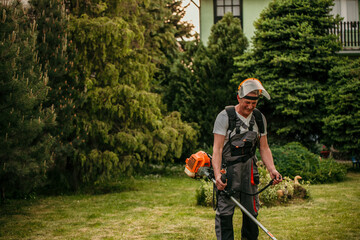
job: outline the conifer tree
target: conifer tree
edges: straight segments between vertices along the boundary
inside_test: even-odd
[[[164,88],[172,81],[167,76],[181,51],[181,48],[185,42],[184,39],[191,37],[190,31],[194,26],[182,20],[185,14],[185,8],[181,7],[182,0],[152,0],[148,6],[141,7],[141,18],[139,18],[139,24],[145,27],[144,36],[145,40],[144,47],[148,53],[156,67],[156,71],[151,86],[153,91],[160,93],[164,93]]]
[[[323,143],[330,147],[331,146],[337,150],[340,150],[343,154],[347,154],[349,158],[353,156],[357,157],[359,160],[360,154],[360,117],[360,107],[356,100],[360,97],[360,59],[343,59],[330,71],[329,88],[326,94],[324,105],[327,112],[324,116],[324,126],[323,128],[325,136]]]
[[[20,1],[13,1],[9,3],[0,3],[0,25],[1,31],[0,42],[0,73],[1,77],[0,86],[0,107],[1,111],[0,120],[0,185],[2,198],[11,197],[22,197],[43,184],[46,178],[46,172],[53,163],[51,149],[54,139],[49,133],[49,129],[55,124],[55,115],[53,106],[47,108],[44,104],[48,90],[48,76],[39,63],[38,53],[36,49],[37,25],[36,21],[28,17]]]
[[[178,59],[172,67],[170,75],[168,75],[169,83],[164,97],[171,110],[179,110],[182,114],[185,121],[198,123],[201,134],[201,142],[211,146],[213,139],[212,128],[217,115],[225,106],[236,104],[236,93],[237,83],[231,83],[232,76],[235,70],[234,63],[234,58],[243,54],[248,45],[247,40],[244,35],[241,28],[240,20],[233,17],[231,13],[228,13],[216,24],[212,27],[207,48],[197,39],[184,45],[184,52],[180,54]]]
[[[196,135],[193,129],[187,124],[181,121],[179,114],[175,112],[167,114],[159,95],[151,92],[151,86],[154,74],[157,70],[153,55],[149,55],[150,49],[146,48],[145,26],[140,24],[138,20],[142,15],[142,8],[146,8],[150,5],[149,1],[89,1],[73,3],[70,10],[73,14],[70,24],[71,38],[77,49],[77,57],[75,65],[79,71],[85,74],[78,79],[83,84],[82,93],[85,99],[81,106],[77,122],[80,129],[85,130],[86,142],[86,147],[82,149],[76,159],[80,172],[81,180],[87,182],[99,182],[118,174],[131,174],[133,169],[148,163],[159,163],[180,157],[186,142],[191,143],[196,142]]]
[[[337,60],[335,52],[341,49],[336,37],[328,32],[337,20],[330,13],[334,1],[328,0],[273,0],[261,14],[255,25],[256,29],[254,38],[252,51],[242,57],[237,59],[236,64],[240,69],[235,76],[234,81],[251,77],[259,78],[271,95],[271,101],[263,101],[261,109],[268,118],[270,136],[272,136],[274,141],[280,142],[301,141],[307,148],[322,137],[322,119],[325,113],[323,105],[324,97],[327,88],[328,72],[335,64]]]
[[[243,55],[248,46],[248,41],[242,31],[240,20],[232,16],[232,13],[226,13],[219,22],[212,27],[207,46],[210,63],[206,64],[210,67],[210,77],[207,81],[208,91],[206,94],[207,98],[206,110],[208,118],[212,120],[210,125],[205,126],[205,129],[211,129],[210,133],[211,144],[212,142],[213,136],[212,132],[213,124],[218,113],[228,105],[237,105],[237,100],[236,95],[238,86],[242,80],[235,82],[231,82],[232,77],[236,69],[234,65],[234,58]]]
[[[57,123],[56,127],[52,128],[52,134],[56,139],[56,143],[53,147],[55,164],[49,173],[54,185],[58,185],[76,188],[78,183],[77,178],[73,176],[73,160],[77,152],[84,144],[84,140],[77,131],[76,126],[76,118],[77,108],[81,99],[78,89],[78,74],[72,70],[74,66],[74,61],[76,54],[76,50],[68,39],[68,20],[69,16],[66,9],[66,5],[64,1],[52,0],[30,0],[32,15],[36,18],[37,22],[38,35],[36,44],[39,58],[39,62],[48,73],[49,81],[48,85],[50,89],[46,103],[49,106],[53,106],[57,115]]]

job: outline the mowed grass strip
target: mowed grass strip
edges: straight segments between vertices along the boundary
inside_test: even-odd
[[[162,177],[158,175],[147,177],[137,178],[130,182],[135,190],[107,194],[46,197],[40,197],[36,200],[26,200],[13,201],[1,207],[0,224],[0,239],[137,239],[215,239],[214,226],[214,212],[212,208],[196,206],[195,193],[201,182],[176,174],[172,176]],[[264,208],[260,209],[259,221],[279,240],[297,240],[360,239],[360,173],[349,173],[346,181],[340,183],[317,185],[310,186],[311,199],[282,206]],[[241,212],[237,210],[234,217],[235,233],[235,238],[240,240]],[[259,240],[270,238],[260,230]]]

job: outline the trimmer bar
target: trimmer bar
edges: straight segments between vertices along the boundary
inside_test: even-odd
[[[193,154],[188,158],[186,160],[185,172],[189,177],[194,178],[199,178],[205,176],[215,184],[216,184],[216,180],[215,180],[213,171],[211,168],[211,164],[212,156],[203,151],[200,151],[194,154]],[[268,235],[272,240],[277,240],[262,224],[235,199],[230,193],[225,190],[222,190],[240,209]],[[259,193],[272,184],[272,180],[267,186],[255,194]]]

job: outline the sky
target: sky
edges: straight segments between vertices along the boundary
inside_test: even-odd
[[[186,13],[183,19],[185,20],[183,21],[191,22],[194,26],[194,31],[198,33],[200,32],[199,21],[199,10],[197,6],[193,3],[194,1],[199,7],[200,5],[200,0],[194,0],[191,2],[190,0],[183,0],[182,3],[183,6],[185,6],[190,3],[190,5],[185,9],[186,11]]]

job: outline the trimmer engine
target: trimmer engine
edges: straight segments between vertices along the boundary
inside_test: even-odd
[[[189,159],[188,157],[186,160],[185,173],[190,177],[194,178],[198,176],[199,168],[204,167],[211,167],[211,159],[209,155],[205,152],[204,151],[200,151],[196,153],[191,155]]]

